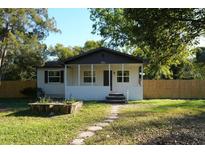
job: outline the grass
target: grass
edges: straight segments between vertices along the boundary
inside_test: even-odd
[[[129,102],[129,105],[122,108],[119,116],[120,118],[104,129],[100,131],[94,136],[86,140],[86,144],[205,144],[205,100],[162,100],[148,100],[133,102]]]
[[[0,144],[67,144],[78,134],[81,129],[85,129],[88,125],[101,121],[108,113],[110,109],[110,105],[101,103],[91,102],[85,102],[82,108],[82,110],[74,115],[62,115],[50,117],[43,115],[33,115],[29,112],[28,107],[28,100],[24,99],[0,99]]]

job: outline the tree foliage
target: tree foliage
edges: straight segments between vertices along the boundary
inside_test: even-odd
[[[46,47],[40,42],[48,36],[49,32],[60,32],[56,27],[54,18],[49,18],[48,14],[47,9],[0,9],[0,67],[0,80],[3,74],[8,75],[8,71],[12,73],[10,76],[16,71],[19,73],[19,78],[23,78],[32,74],[28,73],[27,75],[24,71],[28,70],[28,72],[33,72],[31,67],[37,64],[41,64],[40,60],[43,58],[41,53]]]
[[[102,36],[104,39],[109,41],[109,45],[113,47],[122,46],[131,46],[137,48],[134,53],[144,57],[149,60],[149,64],[147,66],[147,75],[151,78],[173,78],[173,73],[171,69],[172,65],[180,65],[184,61],[192,54],[191,52],[190,46],[198,44],[198,37],[204,35],[205,25],[205,9],[91,9],[91,20],[94,22],[93,27],[93,33],[96,33]]]
[[[88,40],[88,42],[87,40],[81,48],[81,46],[77,46],[71,47],[72,46],[65,47],[65,46],[61,44],[57,44],[53,47],[51,46],[47,51],[47,59],[49,59],[51,57],[57,58],[57,59],[62,61],[68,58],[79,54],[83,52],[87,52],[89,50],[94,49],[100,47],[104,46],[103,45],[103,42],[101,41]]]

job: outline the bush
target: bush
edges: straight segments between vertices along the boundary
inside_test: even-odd
[[[36,97],[37,92],[37,88],[33,88],[29,87],[30,88],[24,88],[21,92],[22,94],[28,97]]]
[[[36,98],[37,97],[44,97],[45,95],[45,94],[41,88],[34,88],[28,87],[30,88],[24,88],[21,92],[22,94],[28,97]]]

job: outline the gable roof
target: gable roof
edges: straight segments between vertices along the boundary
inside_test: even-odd
[[[134,56],[124,53],[114,50],[107,48],[102,47],[100,48],[94,49],[83,53],[79,55],[69,58],[63,62],[66,64],[111,64],[128,63],[143,63],[143,59],[137,56]]]
[[[63,68],[64,67],[64,63],[60,61],[47,61],[44,65],[44,66],[38,68]]]

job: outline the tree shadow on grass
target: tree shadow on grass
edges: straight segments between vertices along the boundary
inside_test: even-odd
[[[56,114],[47,112],[48,113],[41,113],[33,112],[29,109],[24,109],[26,110],[19,110],[6,115],[7,116],[23,117],[45,117],[45,118],[47,117],[51,117],[63,115],[69,115],[71,114],[61,113]]]
[[[175,119],[171,119],[172,129],[169,130],[169,133],[153,138],[150,139],[145,142],[142,142],[142,144],[151,145],[168,145],[166,144],[173,145],[179,144],[184,145],[204,145],[205,143],[205,124],[204,126],[205,120],[205,112],[203,112],[198,115],[194,116],[186,116],[182,118]]]
[[[200,104],[191,104],[191,106],[189,102],[184,102],[184,103],[172,105],[161,105],[149,108],[145,110],[128,111],[120,114],[122,122],[124,118],[130,121],[123,123],[116,123],[116,125],[113,125],[112,130],[120,136],[124,136],[125,138],[129,138],[133,140],[132,142],[138,144],[144,144],[148,145],[152,144],[154,145],[177,144],[184,144],[182,145],[191,144],[205,144],[205,112],[199,109],[204,107],[204,101]],[[187,113],[172,116],[171,111],[167,117],[166,113],[167,113],[173,109],[177,108],[194,110],[198,110],[196,115],[191,115]]]
[[[27,109],[23,110],[18,110],[11,113],[5,116],[9,116],[22,117],[51,117],[49,114],[45,113],[33,113],[29,110],[31,109]]]

